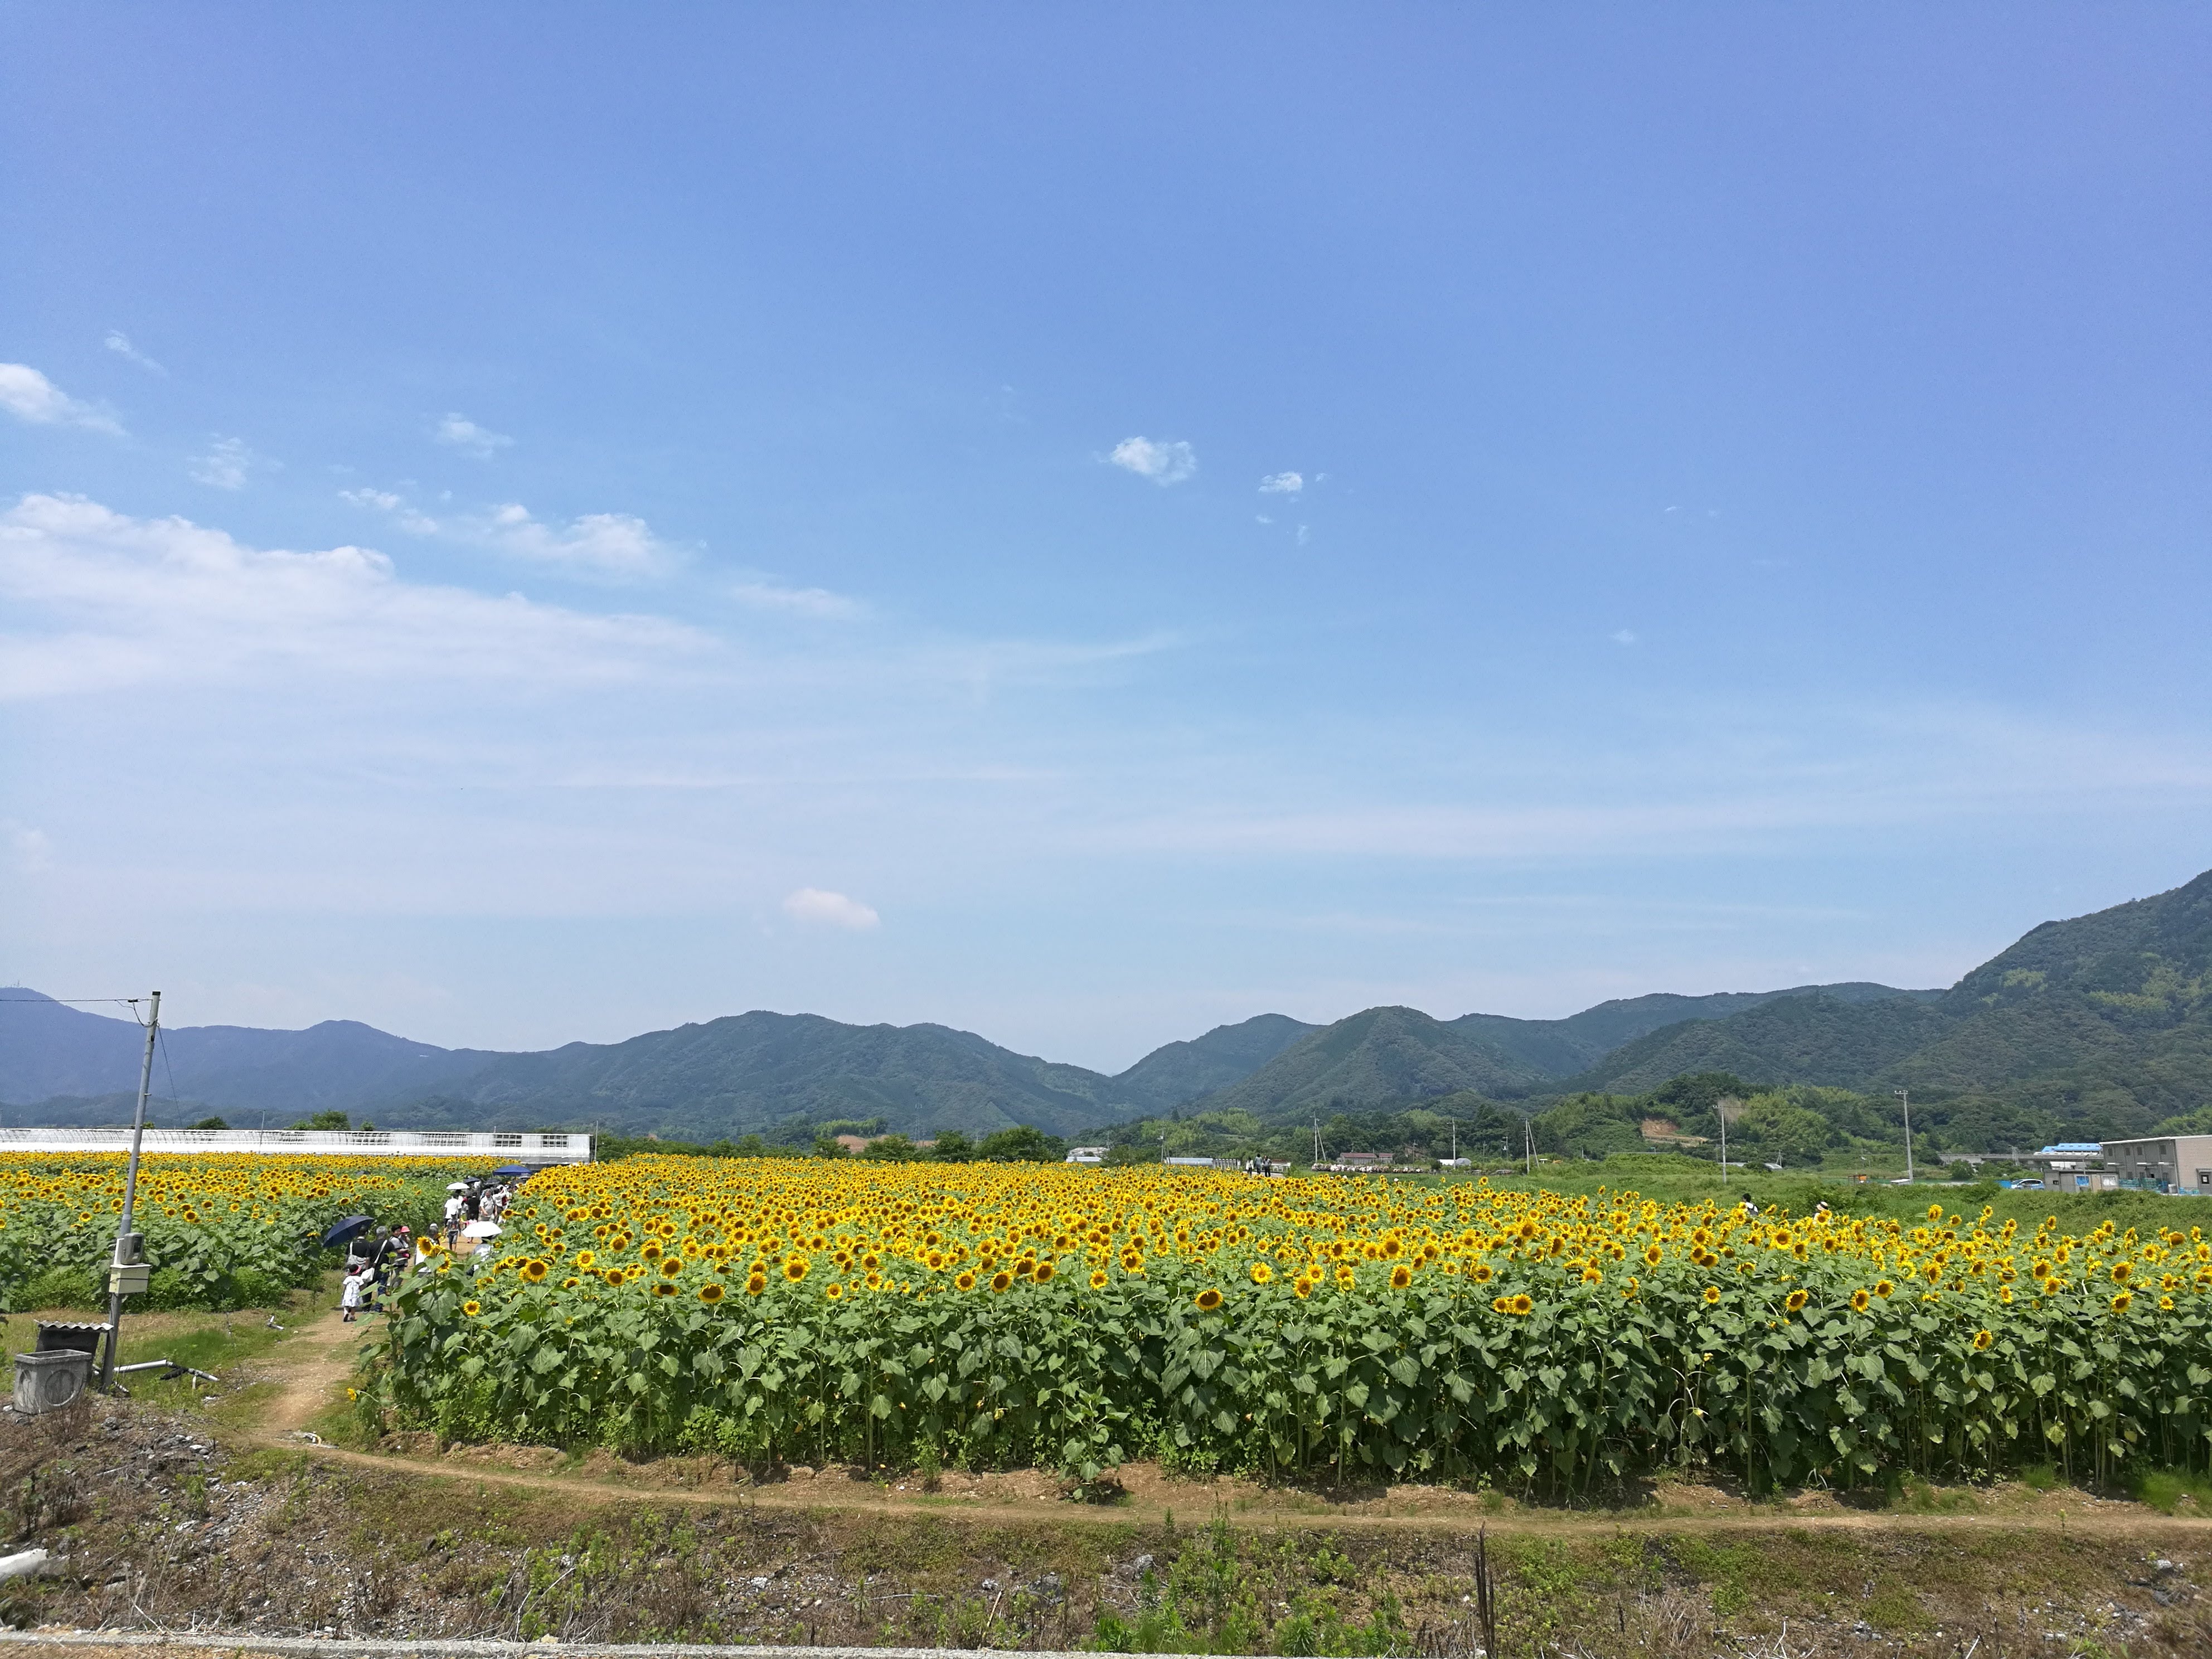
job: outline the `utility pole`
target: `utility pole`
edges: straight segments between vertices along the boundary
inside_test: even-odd
[[[1523,1126],[1524,1133],[1524,1149],[1527,1173],[1533,1177],[1533,1129],[1529,1120],[1524,1117]]]
[[[1448,1119],[1451,1133],[1451,1159],[1456,1164],[1456,1119]]]
[[[1914,1171],[1910,1119],[1909,1091],[1904,1088],[1898,1088],[1892,1091],[1903,1103],[1906,1160],[1907,1164],[1907,1184],[1913,1184]]]
[[[125,1268],[138,1263],[140,1238],[133,1230],[136,1186],[140,1166],[151,1072],[159,1029],[160,991],[152,992],[140,1086],[137,1093],[122,1210],[111,1266],[108,1330],[99,1383],[103,1391],[112,1391],[119,1343],[120,1323],[124,1305]]]
[[[1720,1179],[1724,1190],[1727,1184],[1727,1144],[1726,1133],[1729,1119],[1724,1103],[1716,1102],[1716,1112],[1720,1124]]]
[[[1316,1169],[1320,1167],[1322,1161],[1322,1141],[1317,1116],[1313,1119],[1313,1132],[1314,1149],[1312,1164],[1309,1167]]]

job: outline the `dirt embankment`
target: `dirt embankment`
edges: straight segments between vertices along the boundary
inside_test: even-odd
[[[1101,1642],[1138,1650],[1459,1655],[1474,1646],[1477,1528],[1399,1491],[1360,1500],[1408,1506],[1390,1516],[1239,1515],[1227,1489],[1168,1480],[1130,1512],[1068,1504],[1032,1477],[962,1499],[916,1491],[854,1504],[837,1489],[873,1486],[833,1473],[778,1483],[775,1504],[721,1476],[654,1491],[633,1481],[699,1476],[700,1470],[628,1469],[609,1482],[497,1464],[532,1460],[489,1450],[435,1457],[431,1474],[370,1454],[337,1459],[219,1440],[195,1417],[104,1401],[35,1420],[0,1416],[0,1469],[13,1540],[52,1550],[56,1571],[0,1586],[0,1612],[15,1625],[421,1639],[483,1638],[1070,1648]],[[2090,1638],[2135,1656],[2212,1653],[2212,1599],[2200,1599],[2195,1556],[2204,1529],[2118,1504],[2064,1520],[2027,1509],[1956,1516],[1754,1514],[1716,1508],[1662,1518],[1491,1516],[1489,1537],[1504,1653],[1687,1656],[1772,1647],[1786,1620],[1790,1655],[1912,1655],[2071,1654]]]

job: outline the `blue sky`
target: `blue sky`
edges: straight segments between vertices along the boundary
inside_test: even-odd
[[[2212,19],[2185,7],[1174,8],[9,7],[0,18],[0,976],[67,997],[163,988],[180,1024],[362,1018],[434,1042],[508,1047],[609,1037],[755,1006],[964,1026],[1027,1051],[1117,1069],[1157,1043],[1269,1009],[1323,1020],[1378,1002],[1550,1017],[1612,996],[1862,978],[1944,984],[2036,922],[2175,885],[2212,863],[2212,702],[2204,681],[2212,570]]]

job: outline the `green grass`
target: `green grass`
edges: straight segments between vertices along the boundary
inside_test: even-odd
[[[1672,1154],[1619,1155],[1601,1160],[1539,1161],[1534,1175],[1490,1176],[1493,1188],[1595,1196],[1599,1190],[1632,1191],[1659,1202],[1737,1202],[1747,1191],[1761,1207],[1776,1204],[1799,1216],[1808,1212],[1823,1199],[1841,1213],[1917,1220],[1934,1202],[1971,1219],[1987,1204],[1999,1223],[2015,1219],[2023,1231],[2033,1231],[2046,1216],[2056,1216],[2065,1231],[2084,1234],[2110,1219],[2119,1228],[2212,1224],[2212,1204],[2201,1208],[2189,1200],[2133,1191],[2079,1194],[2000,1188],[1993,1179],[1956,1186],[1924,1178],[1912,1188],[1891,1186],[1881,1177],[1858,1185],[1846,1170],[1800,1171],[1731,1170],[1723,1182],[1713,1164]],[[1474,1179],[1474,1175],[1450,1172],[1446,1180]]]
[[[2212,1477],[2198,1474],[2166,1470],[2145,1473],[2130,1484],[2131,1495],[2138,1501],[2169,1515],[2182,1513],[2212,1516]]]

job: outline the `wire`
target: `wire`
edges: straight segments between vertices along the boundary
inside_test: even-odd
[[[0,996],[0,1001],[33,1006],[47,1004],[79,1005],[93,1003],[136,1004],[144,999],[138,998],[97,997],[64,999],[40,996],[18,998]]]
[[[156,1030],[156,1042],[171,1091],[170,1103],[180,1105],[181,1102],[177,1096],[177,1087],[166,1045],[166,1031]]]

